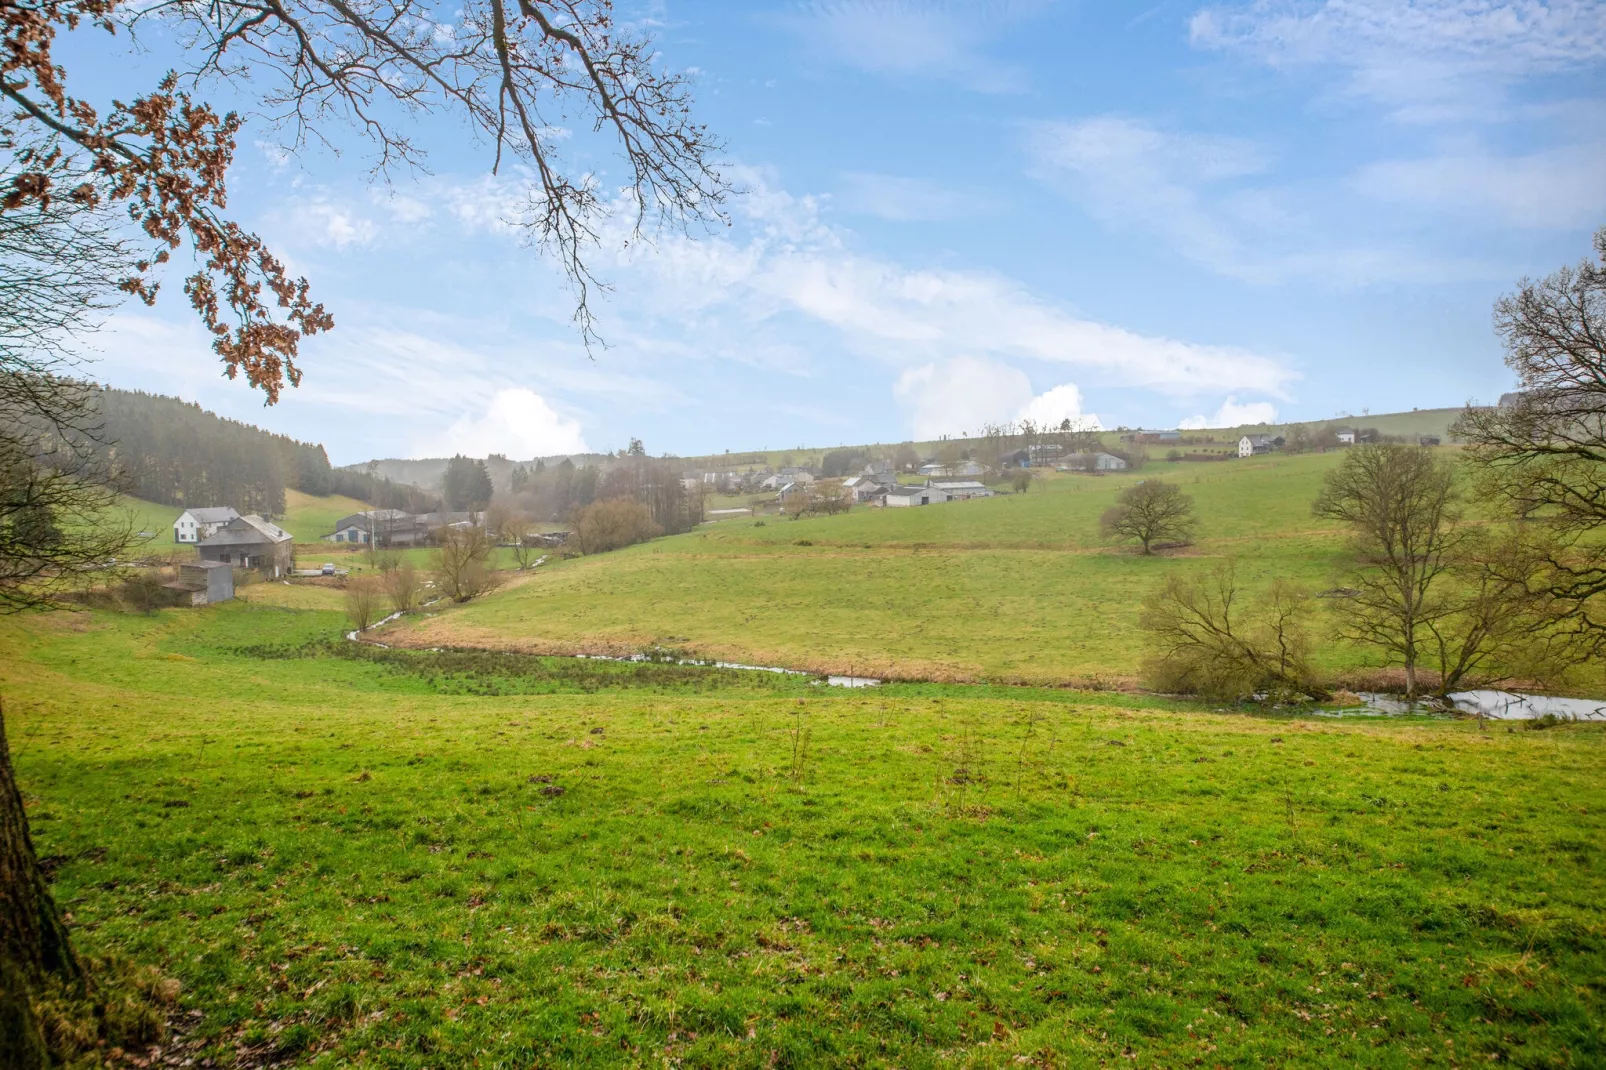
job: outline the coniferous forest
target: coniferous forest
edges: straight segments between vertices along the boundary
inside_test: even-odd
[[[276,515],[284,512],[287,487],[314,495],[341,494],[385,508],[424,510],[436,507],[436,500],[424,491],[359,470],[333,468],[322,445],[303,442],[209,412],[194,403],[163,395],[101,387],[96,391],[100,423],[99,436],[124,492],[149,501],[178,506],[230,505],[242,512]]]

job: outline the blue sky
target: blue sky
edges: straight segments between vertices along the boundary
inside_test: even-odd
[[[1021,417],[1095,416],[1106,426],[1224,425],[1445,406],[1494,397],[1511,384],[1490,328],[1490,304],[1517,280],[1580,258],[1606,217],[1606,4],[1483,0],[1293,0],[1249,3],[854,0],[806,3],[623,2],[620,15],[652,30],[667,65],[696,71],[699,115],[726,140],[727,172],[742,188],[728,230],[644,246],[611,240],[593,255],[613,292],[598,308],[605,347],[588,357],[569,322],[570,298],[555,271],[506,224],[524,189],[518,173],[488,174],[488,157],[445,120],[429,120],[430,172],[371,182],[362,143],[336,131],[338,149],[285,157],[261,124],[248,128],[231,182],[233,210],[315,285],[338,329],[304,345],[305,383],[269,410],[241,384],[223,380],[172,279],[158,307],[121,309],[96,340],[96,376],[115,385],[182,394],[222,413],[326,444],[335,463],[460,451],[528,456],[645,441],[651,451],[683,454],[928,437]],[[78,69],[110,91],[149,83],[168,57],[155,34],[141,57],[114,67],[87,49]],[[577,135],[573,153],[607,174],[608,160]]]

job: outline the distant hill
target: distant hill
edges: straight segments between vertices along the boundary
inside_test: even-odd
[[[144,501],[175,507],[229,505],[243,513],[285,514],[287,488],[315,496],[340,495],[386,507],[428,509],[437,505],[430,495],[373,475],[332,468],[323,445],[303,442],[240,421],[224,418],[180,398],[102,386],[95,389],[103,449],[119,474],[122,491]]]
[[[1327,427],[1372,428],[1383,434],[1404,436],[1435,435],[1447,439],[1449,427],[1464,409],[1459,407],[1415,410],[1407,412],[1338,417],[1330,419],[1199,429],[1187,432],[1192,437],[1235,439],[1243,433],[1286,433],[1288,428],[1301,423],[1312,431]],[[821,467],[827,454],[837,451],[863,453],[869,456],[889,456],[898,446],[908,444],[923,457],[933,456],[948,443],[936,440],[908,442],[883,442],[687,456],[680,458],[687,470],[740,470],[791,465]],[[396,483],[409,485],[438,493],[448,457],[412,459],[386,458],[349,466],[338,471],[371,474]],[[488,470],[497,488],[507,487],[512,469],[518,465],[534,466],[538,459],[550,467],[568,458],[575,466],[604,465],[611,456],[593,453],[549,456],[521,461],[492,453],[486,460]],[[1100,433],[1100,441],[1109,449],[1117,446],[1123,431],[1113,429]],[[963,435],[955,441],[967,441]]]

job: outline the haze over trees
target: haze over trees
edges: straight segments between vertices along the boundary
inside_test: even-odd
[[[456,455],[449,460],[442,481],[442,488],[447,508],[456,511],[484,511],[493,496],[493,485],[484,460],[478,460]]]

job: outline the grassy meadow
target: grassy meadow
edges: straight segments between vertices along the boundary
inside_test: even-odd
[[[387,640],[423,646],[467,645],[552,653],[633,651],[654,644],[747,663],[893,678],[1117,686],[1132,683],[1144,653],[1137,622],[1138,603],[1172,571],[1204,571],[1229,558],[1252,589],[1285,576],[1318,593],[1340,582],[1346,540],[1339,529],[1309,514],[1324,473],[1341,460],[1337,453],[1199,463],[1152,463],[1138,473],[1103,476],[1049,473],[1027,493],[906,510],[859,508],[842,515],[799,520],[739,517],[611,554],[552,563],[512,590],[398,625]],[[1149,558],[1100,541],[1098,520],[1122,489],[1143,478],[1176,481],[1194,498],[1199,519],[1198,541],[1187,550]],[[1332,673],[1365,666],[1363,652],[1323,642],[1317,664]]]
[[[846,692],[794,676],[468,652],[388,651],[342,643],[338,591],[264,583],[233,604],[139,616],[66,613],[0,621],[0,688],[34,836],[81,950],[153,966],[182,983],[172,1055],[224,1066],[390,1067],[951,1065],[1358,1066],[1599,1066],[1606,1062],[1605,786],[1601,726],[1488,728],[1464,722],[1224,713],[1155,698],[1042,689],[912,683]],[[775,567],[808,559],[770,529],[739,529],[743,552]],[[1014,555],[1040,555],[1050,522],[1023,509]],[[912,548],[883,550],[882,565],[915,558]]]

